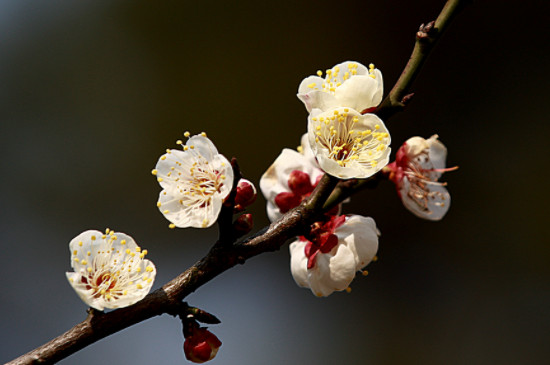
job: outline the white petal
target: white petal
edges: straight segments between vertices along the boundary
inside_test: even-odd
[[[211,161],[218,153],[217,149],[210,139],[201,135],[194,135],[187,141],[186,145],[191,149],[187,150],[193,152],[196,154],[201,156],[207,160],[207,161]],[[193,148],[190,147],[193,146]]]
[[[436,193],[427,199],[427,209],[424,209],[415,202],[408,194],[410,188],[410,184],[407,178],[403,178],[403,184],[400,190],[400,196],[405,207],[414,214],[420,218],[435,221],[441,220],[450,208],[451,198],[447,190],[444,186],[436,184],[429,185],[430,191]]]
[[[377,106],[381,100],[381,90],[379,90],[379,82],[368,75],[361,75],[357,76],[354,76],[347,80],[339,87],[335,90],[335,96],[338,101],[338,106],[345,107],[349,107],[361,112],[366,109]]]
[[[446,165],[447,148],[438,140],[438,136],[434,135],[427,140],[429,147],[429,158],[432,164],[434,169],[445,169]]]
[[[356,267],[355,255],[349,248],[340,244],[335,247],[331,253],[325,254],[317,254],[315,266],[308,271],[308,279],[309,285],[313,293],[317,296],[327,296],[336,291],[340,291],[346,289],[351,283],[355,277]]]
[[[378,240],[379,232],[373,219],[369,217],[365,217],[357,215],[353,215],[347,218],[344,224],[336,229],[335,233],[338,237],[340,242],[342,242],[355,254],[356,264],[356,270],[360,270],[372,261],[378,250]]]
[[[300,287],[304,287],[309,288],[307,276],[307,258],[304,251],[307,241],[302,241],[298,239],[289,245],[289,249],[291,257],[291,272],[293,277],[295,281]]]

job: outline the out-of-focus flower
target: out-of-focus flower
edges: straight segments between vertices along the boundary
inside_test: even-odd
[[[340,107],[328,110],[324,112],[315,108],[309,116],[308,127],[308,137],[311,149],[317,160],[321,169],[329,174],[343,179],[356,178],[368,178],[384,167],[389,161],[390,150],[389,146],[391,138],[382,120],[373,114],[362,114],[350,108]]]
[[[66,275],[72,287],[83,301],[88,305],[98,310],[106,308],[119,308],[128,306],[137,302],[147,295],[153,284],[156,274],[156,268],[150,260],[144,258],[148,250],[142,250],[129,235],[107,229],[105,233],[94,230],[85,231],[73,239],[69,244],[71,253],[71,265],[75,272],[67,272]]]
[[[163,189],[159,196],[157,207],[171,223],[170,228],[177,227],[181,228],[190,227],[202,228],[211,226],[217,219],[224,200],[231,191],[233,182],[233,172],[231,164],[223,155],[219,154],[214,144],[203,133],[191,137],[183,147],[183,151],[177,150],[167,150],[166,154],[162,155],[152,173],[157,176],[157,180]],[[187,131],[184,136],[190,136]],[[178,145],[183,143],[179,140]]]
[[[378,240],[379,232],[372,218],[354,215],[348,216],[333,217],[327,222],[314,224],[309,239],[302,237],[290,244],[291,264],[291,272],[295,281],[299,286],[309,288],[317,296],[327,296],[336,291],[344,290],[349,287],[357,271],[365,267],[375,256],[378,249]]]
[[[322,77],[322,71],[317,71],[317,75],[307,77],[301,83],[299,87],[297,96],[305,105],[309,113],[314,109],[320,109],[323,111],[336,107],[348,107],[356,110],[360,112],[370,112],[381,102],[383,93],[383,84],[382,75],[380,71],[370,64],[368,68],[357,62],[348,61],[337,65],[330,69],[326,70],[325,77]]]
[[[183,348],[186,358],[191,361],[197,363],[203,363],[213,359],[216,355],[222,343],[217,337],[205,328],[197,326],[189,329],[189,332],[186,336]]]
[[[451,198],[446,188],[446,183],[438,181],[443,172],[455,170],[459,167],[446,168],[446,162],[447,149],[438,139],[436,134],[427,140],[421,137],[413,137],[407,140],[397,151],[396,160],[387,166],[385,170],[391,180],[395,183],[399,195],[405,207],[415,215],[424,219],[436,221],[442,219],[450,207]]]
[[[307,141],[307,135],[302,136],[302,145],[298,148],[299,152],[289,149],[284,149],[274,162],[263,175],[260,180],[260,188],[267,201],[267,211],[270,221],[275,221],[281,217],[286,212],[300,204],[303,199],[309,196],[324,173],[317,164]]]

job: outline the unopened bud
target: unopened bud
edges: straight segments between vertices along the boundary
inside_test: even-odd
[[[241,178],[238,183],[236,191],[235,202],[235,208],[237,211],[241,211],[245,208],[250,205],[255,201],[257,196],[257,192],[255,187],[249,180]]]
[[[301,196],[295,194],[291,192],[281,192],[276,196],[274,200],[281,213],[285,213],[292,209],[300,204],[302,200]]]
[[[220,340],[213,334],[205,328],[201,327],[196,327],[191,330],[188,336],[186,336],[183,347],[186,358],[191,361],[197,363],[203,363],[212,359],[216,356],[219,348],[222,344]]]
[[[314,189],[311,183],[310,178],[308,174],[302,171],[294,170],[290,174],[288,181],[288,186],[292,192],[298,195],[305,195],[309,193]]]
[[[237,236],[239,236],[239,237],[248,233],[252,230],[253,226],[253,221],[252,214],[243,214],[237,218],[233,224],[233,228]]]

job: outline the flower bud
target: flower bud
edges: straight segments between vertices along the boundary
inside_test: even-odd
[[[203,363],[212,359],[216,356],[218,350],[222,343],[217,337],[205,328],[201,327],[198,327],[191,329],[190,334],[185,339],[183,347],[186,358],[191,361],[197,363]]]
[[[309,174],[299,170],[295,170],[291,172],[288,181],[288,185],[291,191],[299,195],[305,195],[311,193],[313,189],[313,187],[311,183]]]
[[[253,203],[256,199],[257,194],[255,186],[248,180],[241,178],[238,183],[237,188],[235,199],[235,208],[237,211],[241,211],[245,208]]]
[[[239,237],[248,233],[252,230],[253,226],[253,221],[252,214],[243,214],[237,218],[233,224],[233,228],[237,236],[239,236]]]

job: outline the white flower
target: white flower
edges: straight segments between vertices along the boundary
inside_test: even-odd
[[[330,69],[326,70],[326,77],[322,78],[322,72],[318,71],[316,76],[309,76],[302,81],[299,87],[297,96],[305,105],[309,113],[314,109],[320,109],[324,111],[334,107],[349,107],[360,112],[370,111],[381,102],[383,93],[383,82],[381,72],[371,64],[368,68],[359,63],[348,61],[337,65]]]
[[[299,286],[309,288],[318,297],[327,296],[336,291],[341,291],[348,288],[355,276],[356,272],[363,268],[374,259],[378,248],[378,240],[379,232],[372,218],[355,215],[349,216],[332,217],[330,221],[320,225],[312,231],[313,241],[309,241],[302,237],[290,244],[291,264],[291,272],[295,281]]]
[[[191,137],[183,147],[183,151],[179,150],[169,150],[161,157],[152,173],[157,176],[158,181],[163,189],[159,196],[157,207],[171,223],[170,227],[191,227],[202,228],[211,226],[216,220],[220,212],[224,200],[231,191],[233,182],[233,171],[230,163],[223,155],[219,154],[213,143],[203,134]],[[190,136],[187,131],[184,136]],[[177,144],[183,144],[179,140]]]
[[[329,174],[343,179],[356,178],[368,178],[380,170],[389,162],[390,148],[390,136],[382,120],[375,115],[367,113],[363,115],[351,108],[340,107],[327,110],[323,112],[318,109],[314,109],[308,118],[308,137],[311,148],[321,168]]]
[[[438,136],[434,135],[427,140],[420,137],[413,137],[409,139],[401,146],[396,155],[396,161],[388,165],[389,177],[396,185],[400,197],[405,207],[418,217],[434,221],[442,219],[450,207],[451,198],[446,188],[446,183],[438,181],[443,172],[454,170],[458,167],[445,168],[447,151],[446,147],[438,140]]]
[[[148,250],[142,250],[131,237],[123,233],[108,230],[104,233],[94,230],[85,231],[73,239],[69,245],[71,256],[71,265],[75,272],[67,272],[66,275],[72,287],[83,301],[88,305],[98,310],[106,308],[120,308],[134,304],[146,296],[152,287],[156,274],[156,268],[150,260],[144,258]]]
[[[316,185],[323,174],[314,157],[307,141],[307,135],[302,136],[302,145],[297,148],[302,153],[289,149],[284,149],[274,162],[261,177],[260,182],[260,188],[267,202],[267,211],[270,221],[275,221],[281,217],[284,213],[300,204],[303,199],[310,195]]]

